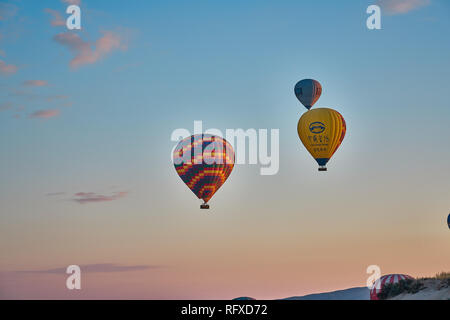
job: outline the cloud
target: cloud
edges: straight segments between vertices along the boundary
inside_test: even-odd
[[[11,109],[13,109],[17,112],[22,111],[26,108],[22,105],[20,104],[16,104],[8,101],[6,102],[1,102],[0,105],[0,112],[3,111]]]
[[[81,273],[87,273],[102,272],[106,273],[113,272],[121,272],[136,271],[154,269],[158,269],[163,268],[163,266],[155,265],[133,265],[123,266],[111,263],[102,263],[98,264],[94,264],[80,265]],[[19,273],[37,273],[60,274],[66,274],[67,267],[62,267],[58,268],[39,270],[17,271]]]
[[[72,101],[68,101],[63,103],[60,105],[63,107],[70,107],[74,104],[73,103]]]
[[[9,91],[9,96],[16,97],[27,100],[28,101],[40,101],[53,102],[58,101],[63,102],[61,101],[66,100],[70,98],[66,95],[61,94],[45,95],[41,95],[33,92],[29,92],[25,90],[14,90],[10,92]]]
[[[18,67],[14,65],[10,64],[9,65],[7,64],[2,60],[0,60],[0,74],[3,75],[7,75],[16,73],[18,69]]]
[[[57,94],[58,95],[50,95],[45,97],[46,101],[50,102],[60,100],[65,100],[69,98],[69,97],[65,95],[61,95]]]
[[[58,116],[60,113],[61,112],[57,109],[48,109],[44,110],[39,110],[29,115],[30,118],[35,118],[46,119]]]
[[[0,2],[0,21],[2,21],[6,20],[11,17],[13,17],[16,13],[17,11],[17,7],[15,5],[8,3]]]
[[[41,97],[41,96],[35,93],[31,93],[26,91],[20,90],[15,90],[10,92],[9,91],[9,96],[18,97],[31,101],[35,101],[40,99]]]
[[[2,102],[4,103],[0,103],[0,111],[2,111],[10,109],[14,106],[13,105],[11,102]]]
[[[62,0],[62,2],[70,5],[78,5],[78,7],[81,3],[81,0]]]
[[[128,194],[128,192],[122,191],[120,192],[116,192],[110,195],[105,195],[97,194],[93,192],[79,192],[75,194],[73,199],[72,200],[81,204],[112,201],[124,197]]]
[[[72,68],[77,68],[81,66],[94,63],[100,60],[107,55],[117,49],[126,49],[126,46],[123,44],[120,36],[113,32],[107,31],[94,43],[84,41],[78,34],[67,32],[58,34],[53,37],[54,41],[68,48],[74,55],[73,59],[69,62]]]
[[[47,193],[46,196],[55,196],[67,194],[64,192],[50,192],[52,193]]]
[[[48,8],[44,9],[45,12],[50,14],[53,18],[51,21],[51,25],[56,27],[59,26],[65,26],[66,24],[62,16],[58,11]]]
[[[431,0],[378,0],[377,3],[387,14],[395,15],[398,14],[404,14],[415,9],[425,6],[429,5],[431,2]]]
[[[44,86],[48,85],[48,82],[44,80],[28,80],[23,83],[24,86],[28,86],[37,87]]]

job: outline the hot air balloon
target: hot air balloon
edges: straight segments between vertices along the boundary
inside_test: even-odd
[[[299,120],[297,129],[299,137],[306,148],[315,159],[319,165],[319,171],[327,171],[326,165],[327,163],[339,147],[343,140],[346,132],[346,124],[344,119],[340,113],[330,108],[320,108],[310,110],[304,113]]]
[[[411,276],[402,274],[389,274],[383,276],[376,280],[373,286],[370,291],[370,299],[373,300],[379,300],[378,295],[386,284],[392,284],[397,283],[402,280],[410,279],[414,279]]]
[[[450,213],[447,218],[447,223],[450,230]]]
[[[315,80],[311,79],[303,79],[295,84],[294,92],[299,101],[309,110],[317,101],[321,97],[322,88],[319,82]]]
[[[235,155],[232,146],[224,139],[220,137],[206,134],[198,134],[186,138],[180,141],[176,147],[173,154],[173,160],[175,168],[179,176],[198,198],[205,202],[199,207],[202,209],[210,209],[207,203],[228,178],[234,166]]]

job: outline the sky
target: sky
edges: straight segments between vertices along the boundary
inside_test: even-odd
[[[379,265],[382,274],[403,273],[418,277],[450,270],[449,230],[445,222],[450,208],[450,137],[448,93],[450,89],[450,43],[446,37],[450,30],[450,5],[446,0],[272,1],[201,1],[13,0],[0,3],[0,299],[230,299],[240,296],[273,299],[366,285],[368,265]],[[173,131],[183,127],[192,132],[195,120],[202,120],[204,129],[279,129],[280,167],[276,175],[260,175],[260,165],[236,164],[228,180],[210,202],[211,210],[199,210],[200,202],[178,177],[169,156],[176,143],[170,139]],[[317,171],[317,164],[300,143],[296,130],[299,117],[306,111],[293,94],[294,83],[305,78],[315,78],[322,84],[323,92],[315,107],[330,107],[339,111],[347,122],[347,135],[324,173]],[[382,10],[380,31],[366,29],[367,6],[378,3]],[[81,8],[81,30],[67,30],[65,9],[72,3]],[[82,290],[66,289],[66,266],[80,265]]]

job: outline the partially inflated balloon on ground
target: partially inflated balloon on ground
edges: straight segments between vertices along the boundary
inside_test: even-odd
[[[389,274],[383,276],[376,280],[371,290],[370,291],[370,299],[373,300],[379,300],[378,295],[386,284],[393,284],[397,283],[402,280],[413,279],[411,276],[402,274]]]
[[[294,92],[299,101],[309,110],[317,101],[320,97],[322,92],[322,88],[320,84],[317,80],[309,79],[304,79],[295,84]]]
[[[346,124],[344,119],[340,113],[330,108],[319,108],[310,110],[302,115],[298,123],[298,134],[303,144],[317,162],[319,165],[319,171],[326,171],[326,165],[327,163],[342,143],[346,132]]]
[[[174,166],[178,174],[183,181],[199,199],[204,201],[200,208],[205,209],[210,208],[207,203],[228,178],[231,173],[234,166],[235,155],[232,146],[223,138],[216,136],[204,134],[197,134],[181,140],[174,150],[173,157]]]

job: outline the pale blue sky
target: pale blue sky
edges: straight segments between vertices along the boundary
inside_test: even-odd
[[[415,275],[441,271],[450,261],[440,253],[449,206],[450,110],[448,100],[450,68],[450,4],[446,1],[432,0],[429,4],[403,14],[382,15],[382,30],[367,30],[365,9],[375,1],[132,1],[82,0],[82,31],[75,32],[85,41],[97,41],[106,31],[118,35],[124,48],[113,50],[96,62],[73,69],[68,65],[74,54],[52,38],[67,29],[51,26],[51,15],[43,10],[55,9],[65,18],[62,1],[5,1],[17,9],[11,17],[0,21],[0,48],[4,53],[0,60],[18,67],[14,74],[0,74],[0,103],[10,103],[12,108],[0,111],[0,150],[1,270],[61,267],[73,260],[88,263],[157,264],[182,266],[187,245],[196,246],[198,256],[208,260],[214,245],[231,255],[245,241],[254,253],[226,265],[237,274],[240,266],[254,267],[267,254],[260,245],[264,238],[276,253],[287,242],[292,246],[275,270],[283,265],[313,259],[294,244],[309,244],[303,250],[323,252],[323,263],[335,264],[339,270],[327,280],[330,286],[362,285],[367,265],[380,263],[394,269],[391,253],[404,250],[413,242],[425,243],[424,263],[403,272]],[[261,177],[257,166],[236,166],[229,180],[212,200],[213,216],[198,211],[198,201],[177,176],[168,157],[174,145],[169,136],[175,128],[193,129],[193,120],[202,120],[205,128],[280,129],[280,170],[277,176]],[[319,175],[314,161],[300,143],[296,131],[297,120],[305,110],[294,97],[293,85],[303,77],[320,80],[324,92],[315,107],[333,107],[347,119],[348,132],[343,144],[329,164],[329,172]],[[112,193],[126,190],[129,195],[109,202],[81,205],[71,200],[76,192]],[[356,238],[362,249],[340,264],[333,260],[328,240],[342,247],[342,256],[350,257]],[[59,109],[60,115],[46,119],[29,118],[34,111]],[[46,80],[47,87],[24,87],[24,80]],[[351,265],[352,280],[332,282]],[[412,251],[397,259],[402,268],[414,259]],[[207,242],[189,237],[209,231]],[[299,288],[287,288],[278,294],[300,294]],[[70,259],[60,244],[78,252]],[[213,268],[210,283],[224,275]],[[375,256],[368,258],[363,253],[365,244]],[[202,297],[201,288],[186,297]],[[371,241],[381,236],[384,242],[378,246]],[[166,297],[178,297],[175,286]],[[327,287],[310,285],[311,292]],[[200,257],[191,267],[205,262]],[[37,253],[38,242],[45,258]],[[45,196],[53,192],[65,192],[56,196]],[[265,291],[255,287],[255,296]],[[292,251],[302,255],[291,259]]]

